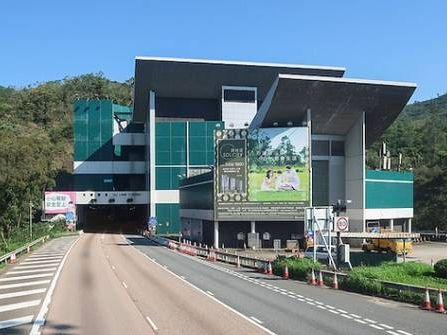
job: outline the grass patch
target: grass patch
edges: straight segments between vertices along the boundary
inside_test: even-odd
[[[349,273],[349,277],[354,276],[361,278],[361,277],[369,280],[380,280],[413,285],[447,289],[447,279],[437,277],[430,265],[418,262],[395,263],[387,262],[389,263],[384,263],[378,266],[364,266],[356,267]]]

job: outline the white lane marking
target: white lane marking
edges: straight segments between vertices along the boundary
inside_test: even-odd
[[[265,332],[271,335],[277,335],[277,334],[265,327],[255,322],[251,319],[245,315],[233,308],[219,300],[213,296],[210,295],[206,292],[193,284],[182,278],[178,275],[168,269],[164,268],[159,264],[137,248],[134,247],[135,250],[152,262],[169,273],[183,282],[189,286],[195,289],[205,295],[210,299],[224,307],[242,318],[247,321],[261,329]],[[124,235],[122,239],[125,239]],[[30,334],[33,335],[35,334]]]
[[[354,321],[362,324],[366,324],[368,323],[360,319],[354,319]]]
[[[319,305],[318,305],[315,307],[325,310],[327,310],[327,308],[323,306]]]
[[[59,256],[43,257],[39,257],[31,256],[26,259],[27,260],[39,261],[42,260],[59,260],[63,258],[63,256]]]
[[[7,305],[0,306],[0,312],[4,312],[9,311],[35,306],[40,304],[41,300],[39,299],[40,300],[35,300],[18,303],[11,304]]]
[[[380,323],[379,325],[387,329],[393,329],[395,328],[386,324]]]
[[[305,302],[308,304],[313,306],[317,305],[315,303],[308,301]]]
[[[158,327],[155,324],[150,318],[149,316],[146,316],[146,319],[150,325],[152,329],[156,332],[158,331]]]
[[[60,264],[58,269],[52,280],[40,310],[34,321],[32,328],[29,335],[39,335],[39,330],[41,326],[45,323],[45,316],[48,311],[48,308],[58,279],[60,275],[62,269],[66,261],[66,260],[72,249],[77,243],[83,235],[81,235],[71,244],[66,253]]]
[[[364,318],[364,320],[370,323],[373,323],[374,324],[378,322],[367,318]]]
[[[355,318],[360,318],[362,317],[356,314],[350,313],[351,316]]]
[[[115,266],[112,265],[112,269],[115,270],[116,269]]]
[[[127,284],[123,281],[122,280],[122,285],[125,286],[123,287],[127,289],[128,288]]]
[[[338,314],[336,315],[341,314],[337,311],[332,309],[328,309],[328,311],[334,314]]]
[[[0,285],[0,289],[8,289],[13,288],[30,286],[41,285],[46,284],[50,282],[50,280],[40,280],[42,281],[38,281],[21,283],[14,284]]]
[[[5,299],[10,298],[19,297],[36,294],[44,293],[46,290],[46,288],[40,288],[42,289],[27,290],[23,291],[13,292],[8,293],[0,294],[0,299]]]
[[[336,308],[330,305],[328,305],[326,304],[325,306],[330,309],[334,309]]]
[[[340,314],[341,316],[346,318],[349,319],[354,319],[352,317],[346,314]]]
[[[12,277],[0,278],[0,282],[11,281],[16,281],[20,280],[31,279],[47,277],[51,277],[53,274],[53,272],[49,273],[47,273],[31,275],[26,275],[22,276]]]
[[[53,271],[57,269],[56,267],[52,267],[50,268],[46,268],[27,270],[22,270],[24,271],[17,270],[13,270],[9,272],[6,273],[6,275],[13,275],[22,274],[35,273],[40,272]]]
[[[256,322],[260,324],[262,324],[264,323],[260,320],[253,316],[249,317]]]
[[[369,324],[369,326],[379,330],[384,330],[384,328],[374,324]]]
[[[213,296],[215,295],[211,292],[207,290],[206,293],[207,293],[212,296]]]
[[[398,332],[404,335],[413,335],[411,333],[401,330],[395,330]]]
[[[26,260],[22,263],[20,264],[27,265],[43,264],[50,263],[57,263],[60,261],[56,260],[52,260],[36,261],[30,260]]]
[[[30,256],[31,257],[51,257],[62,256],[63,258],[64,253],[35,253]]]
[[[31,323],[33,318],[33,315],[29,315],[23,317],[12,319],[1,321],[0,322],[0,329],[2,329],[14,327],[29,323]]]
[[[340,309],[336,309],[341,313],[349,313],[347,311]]]
[[[34,265],[18,265],[15,269],[19,270],[26,269],[44,268],[47,267],[55,266],[59,264],[59,262],[52,264]]]
[[[179,276],[183,279],[185,279],[185,277],[183,276]]]
[[[386,332],[392,335],[400,335],[400,334],[394,331],[388,330]]]

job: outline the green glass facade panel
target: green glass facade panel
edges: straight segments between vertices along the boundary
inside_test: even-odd
[[[171,122],[171,136],[176,136],[183,137],[183,139],[186,135],[186,122]]]
[[[171,157],[170,164],[175,165],[185,165],[186,163],[186,151],[171,151]]]
[[[177,190],[179,186],[179,181],[182,179],[186,178],[186,167],[172,167],[171,170],[170,181],[171,179],[171,189]]]
[[[390,171],[366,170],[366,208],[413,208],[413,173],[408,171],[402,172]]]
[[[170,165],[171,157],[171,155],[169,151],[164,151],[162,152],[157,150],[156,153],[156,164],[159,165]]]
[[[189,157],[190,155],[190,159],[189,161],[190,165],[206,165],[206,151],[200,151],[194,152],[190,151]]]
[[[159,190],[170,190],[171,188],[171,168],[169,167],[156,167],[156,189]]]
[[[206,122],[190,122],[189,125],[189,136],[191,137],[202,136],[206,136]]]
[[[163,136],[170,137],[170,123],[168,122],[156,122],[155,130],[156,132],[156,137],[161,137]]]
[[[179,204],[156,204],[156,215],[158,224],[157,227],[157,234],[176,234],[180,232],[180,225],[179,208]]]

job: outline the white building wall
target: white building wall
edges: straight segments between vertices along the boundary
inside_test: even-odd
[[[146,161],[74,161],[74,174],[144,174],[146,169]]]
[[[242,87],[222,86],[222,119],[225,123],[225,128],[234,128],[238,129],[243,128],[247,128],[251,123],[257,112],[257,103],[256,88],[250,87]],[[226,89],[231,90],[247,90],[255,92],[255,102],[244,102],[224,101],[224,92]]]
[[[355,123],[345,137],[345,162],[346,190],[346,200],[351,200],[351,204],[347,204],[347,215],[350,220],[350,230],[360,232],[365,230],[364,205],[365,207],[365,133],[364,112]]]

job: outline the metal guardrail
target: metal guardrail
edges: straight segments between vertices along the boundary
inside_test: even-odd
[[[198,256],[204,258],[208,258],[211,252],[215,254],[216,260],[230,264],[237,264],[239,259],[239,263],[241,267],[251,268],[256,270],[263,269],[270,261],[268,260],[245,256],[241,256],[236,253],[231,253],[219,251],[215,249],[200,247],[196,245],[188,243],[181,243],[176,241],[170,240],[156,236],[151,236],[150,239],[160,244],[171,248],[194,256]],[[428,288],[429,292],[432,297],[439,292],[437,288],[425,287],[414,285],[377,280],[383,287],[385,289],[395,290],[400,293],[405,291],[423,295]],[[323,279],[328,280],[332,280],[334,276],[334,271],[326,270],[321,270]],[[338,278],[342,280],[348,276],[348,273],[344,272],[337,272]],[[189,252],[187,248],[191,249]]]
[[[24,252],[29,252],[30,249],[37,244],[41,243],[43,244],[49,237],[50,236],[46,235],[27,244],[2,256],[0,256],[0,262],[6,261],[10,260],[13,255],[15,256]]]

